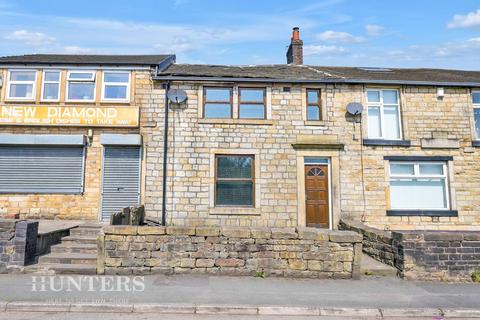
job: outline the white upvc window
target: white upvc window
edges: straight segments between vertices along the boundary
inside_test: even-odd
[[[130,99],[130,72],[122,71],[103,71],[102,92],[102,100],[107,101],[119,101],[128,102]]]
[[[43,79],[42,90],[41,101],[59,101],[60,97],[60,88],[61,78],[60,80],[61,75],[60,71],[54,70],[47,70],[43,72]]]
[[[37,74],[36,70],[9,70],[8,75],[7,98],[9,100],[35,100],[36,86],[36,80]]]
[[[91,102],[95,100],[96,87],[95,82],[95,71],[69,71],[67,75],[67,101],[81,102],[82,101],[87,102]]]
[[[472,102],[474,115],[475,131],[475,136],[477,140],[480,140],[480,91],[473,91],[472,94]]]
[[[400,113],[399,96],[398,90],[392,89],[366,89],[367,109],[367,114],[368,124],[367,128],[368,134],[368,138],[373,139],[396,140],[402,140]]]
[[[400,210],[449,210],[450,206],[447,172],[447,162],[420,162],[392,161],[390,164],[390,205],[391,209]]]

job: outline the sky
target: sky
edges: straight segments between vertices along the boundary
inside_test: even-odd
[[[292,27],[298,26],[304,43],[304,63],[311,65],[396,67],[426,67],[480,70],[480,0],[295,0],[94,0],[69,1],[61,0],[0,0],[0,56],[37,53],[96,54],[155,54],[176,53],[178,63],[224,64],[233,65],[278,64],[286,63],[285,54],[290,40]]]

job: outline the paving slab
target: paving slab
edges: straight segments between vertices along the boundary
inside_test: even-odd
[[[70,304],[66,303],[53,303],[47,302],[17,301],[8,302],[6,306],[6,312],[15,311],[26,311],[47,312],[70,312]]]

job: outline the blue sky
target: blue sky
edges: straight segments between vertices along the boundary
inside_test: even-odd
[[[70,1],[60,0],[0,0],[0,55],[10,55],[32,53],[89,53],[93,54],[176,53],[178,63],[239,64],[270,64],[285,63],[285,52],[290,40],[292,26],[299,26],[305,49],[305,64],[348,66],[430,67],[480,70],[480,0],[413,0],[391,1],[367,0],[262,0],[158,0],[95,0]]]

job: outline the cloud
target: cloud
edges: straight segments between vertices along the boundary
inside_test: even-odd
[[[305,45],[304,48],[304,55],[308,56],[311,55],[325,55],[342,54],[346,52],[345,48],[341,47],[342,46],[330,45]]]
[[[48,45],[53,43],[57,40],[53,37],[51,37],[43,33],[37,32],[30,32],[26,30],[17,30],[4,37],[5,39],[10,40],[19,41],[29,45],[35,46],[39,46]]]
[[[385,30],[386,29],[382,26],[380,25],[370,24],[365,26],[365,30],[368,36],[378,36],[382,35]]]
[[[78,46],[64,46],[63,49],[64,52],[68,54],[91,54],[96,52],[95,49],[89,48],[85,48]]]
[[[471,27],[480,26],[480,9],[479,9],[475,12],[471,12],[465,15],[462,15],[458,14],[454,16],[452,21],[446,25],[449,29],[460,28],[467,28]]]
[[[335,43],[357,43],[365,41],[364,37],[355,36],[349,33],[345,32],[341,32],[329,30],[324,32],[317,35],[317,39],[328,42]]]

